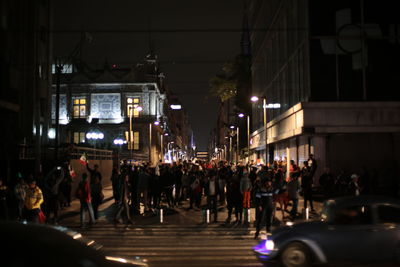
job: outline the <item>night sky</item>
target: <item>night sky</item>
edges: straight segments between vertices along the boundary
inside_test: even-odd
[[[83,60],[91,65],[103,66],[105,62],[123,67],[135,64],[143,59],[149,50],[149,39],[151,39],[160,63],[161,69],[165,74],[167,85],[174,93],[178,95],[189,114],[197,145],[200,150],[205,150],[210,132],[215,125],[217,116],[217,108],[216,99],[208,96],[209,87],[208,82],[211,77],[220,71],[223,63],[232,59],[240,52],[240,42],[243,8],[243,0],[168,0],[151,0],[146,1],[124,0],[109,1],[101,0],[71,0],[67,1],[54,1],[54,56],[64,56],[69,54],[79,41],[81,32],[86,31],[92,35],[93,41],[85,45],[83,51]],[[151,28],[151,35],[147,32]]]

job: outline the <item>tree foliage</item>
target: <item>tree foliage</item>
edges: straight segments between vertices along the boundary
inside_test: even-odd
[[[247,71],[245,58],[242,56],[236,56],[235,60],[225,63],[222,68],[222,73],[218,74],[211,78],[209,82],[211,95],[219,98],[223,102],[238,94],[238,90],[241,85],[248,82],[249,72]]]

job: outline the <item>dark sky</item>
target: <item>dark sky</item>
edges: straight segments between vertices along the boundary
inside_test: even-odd
[[[70,0],[68,1],[54,1],[54,56],[60,55],[64,56],[70,53],[78,42],[81,31],[89,31],[93,38],[92,43],[86,45],[83,51],[83,59],[90,64],[98,64],[102,66],[107,58],[108,63],[123,66],[135,64],[143,59],[149,50],[149,39],[148,28],[152,29],[151,37],[169,88],[179,96],[188,113],[199,149],[206,149],[209,133],[216,123],[216,99],[208,96],[208,80],[214,75],[220,71],[223,63],[234,58],[240,51],[240,33],[242,22],[242,16],[243,0],[140,0]],[[206,31],[213,29],[235,29],[232,31]],[[185,28],[191,31],[177,31]]]

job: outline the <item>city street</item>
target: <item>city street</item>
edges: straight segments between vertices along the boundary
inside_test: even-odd
[[[62,220],[60,224],[76,229],[86,237],[94,240],[103,245],[103,249],[108,254],[128,258],[138,256],[148,259],[150,266],[262,266],[256,259],[251,248],[258,242],[254,238],[254,227],[249,227],[232,223],[225,226],[223,222],[226,218],[226,211],[219,214],[219,223],[202,223],[202,211],[189,210],[185,208],[176,208],[172,211],[166,212],[164,219],[164,223],[160,223],[158,215],[142,216],[135,216],[133,225],[119,224],[115,226],[112,218],[115,208],[113,200],[109,200],[101,206],[100,218],[96,224],[90,229],[82,231],[79,227],[78,203],[74,202],[72,208],[66,212],[68,216]],[[105,195],[109,196],[110,190],[105,188]]]
[[[235,223],[225,224],[224,221],[227,217],[226,209],[220,208],[218,223],[204,223],[201,211],[189,210],[186,201],[181,207],[166,211],[163,223],[160,223],[159,214],[152,214],[144,216],[134,216],[133,225],[113,224],[113,217],[115,210],[115,206],[111,197],[111,188],[105,188],[106,201],[100,208],[100,216],[97,222],[92,228],[83,230],[79,228],[79,203],[74,201],[72,207],[64,211],[60,224],[74,229],[83,234],[83,236],[92,239],[103,246],[103,250],[109,255],[130,258],[138,256],[147,259],[151,266],[263,266],[257,260],[251,248],[259,242],[253,238],[256,230],[253,226],[254,218],[254,209],[252,209],[251,224],[249,225]],[[265,239],[265,232],[261,231],[261,237]],[[278,218],[281,213],[277,212]],[[209,220],[212,221],[213,215]]]
[[[353,1],[266,0],[138,1],[60,1],[0,0],[0,116],[4,132],[0,144],[0,221],[5,250],[0,266],[29,266],[33,260],[45,267],[144,265],[155,266],[264,266],[306,267],[316,265],[339,266],[381,266],[385,263],[400,265],[400,18],[396,1],[357,0]],[[13,258],[8,251],[18,251],[21,257]],[[95,243],[100,245],[101,251],[91,249]]]

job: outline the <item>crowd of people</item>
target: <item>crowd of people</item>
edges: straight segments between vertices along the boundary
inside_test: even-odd
[[[111,181],[116,209],[113,220],[115,224],[122,222],[128,224],[133,222],[133,216],[141,213],[148,214],[155,213],[164,205],[169,208],[182,207],[185,202],[188,210],[209,209],[213,217],[213,221],[217,223],[219,210],[227,208],[227,217],[223,219],[225,223],[231,223],[233,215],[236,223],[249,223],[248,210],[255,207],[256,238],[259,233],[262,225],[266,224],[266,231],[270,231],[275,212],[280,209],[283,219],[295,220],[299,216],[298,209],[299,198],[303,197],[304,209],[309,208],[314,213],[313,195],[315,190],[314,183],[317,179],[326,198],[341,195],[358,195],[366,191],[365,182],[361,181],[359,175],[354,174],[347,178],[342,174],[335,178],[327,167],[320,177],[316,178],[317,162],[311,154],[310,158],[302,163],[302,167],[297,166],[294,161],[279,160],[267,165],[235,164],[224,161],[184,161],[167,164],[160,161],[154,167],[145,163],[129,165],[125,159],[121,165],[113,167]],[[82,228],[94,224],[99,217],[98,208],[104,199],[102,177],[97,164],[92,169],[86,161],[86,172],[74,178],[69,164],[65,163],[51,169],[43,179],[35,179],[31,176],[25,177],[18,173],[15,185],[8,186],[0,179],[0,219],[8,219],[14,215],[17,219],[40,223],[45,217],[47,223],[58,223],[60,209],[70,206],[72,196],[80,200],[80,221]],[[73,178],[80,180],[77,189],[72,193]]]

